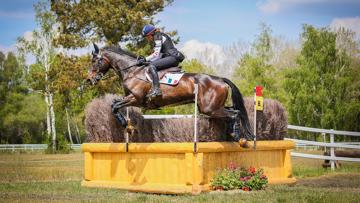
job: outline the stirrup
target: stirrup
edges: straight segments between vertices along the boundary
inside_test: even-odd
[[[152,89],[148,95],[145,97],[155,98],[163,95],[162,94],[162,93],[160,89]]]

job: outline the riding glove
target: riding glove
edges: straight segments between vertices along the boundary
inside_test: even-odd
[[[136,65],[143,65],[146,61],[145,57],[144,57],[140,55],[140,56],[137,57],[137,61]]]

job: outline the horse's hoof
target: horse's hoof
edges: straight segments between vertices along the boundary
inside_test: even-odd
[[[238,141],[240,146],[244,148],[249,148],[249,146],[247,140],[243,138],[242,138]]]

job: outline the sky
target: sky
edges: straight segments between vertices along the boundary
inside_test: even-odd
[[[299,39],[303,24],[310,24],[318,27],[329,26],[334,27],[343,26],[351,29],[356,32],[360,37],[360,0],[220,0],[175,0],[172,4],[167,7],[163,11],[156,15],[155,19],[160,21],[158,25],[165,28],[165,30],[177,30],[180,37],[180,41],[179,48],[190,52],[203,47],[207,47],[207,49],[217,49],[241,41],[250,42],[254,40],[259,31],[261,21],[271,26],[274,35],[287,40],[295,40]],[[38,0],[0,0],[0,51],[14,51],[17,37],[27,34],[35,28],[33,4]],[[188,55],[194,54],[189,52]]]

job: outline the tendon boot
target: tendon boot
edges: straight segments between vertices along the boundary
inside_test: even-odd
[[[240,140],[241,136],[240,125],[239,123],[235,121],[233,125],[233,132],[235,141],[239,142],[238,141]]]
[[[158,75],[156,71],[156,67],[154,65],[150,65],[150,71],[152,78],[153,83],[152,86],[151,90],[147,96],[147,97],[154,98],[162,95],[161,89],[160,88],[159,79]]]

